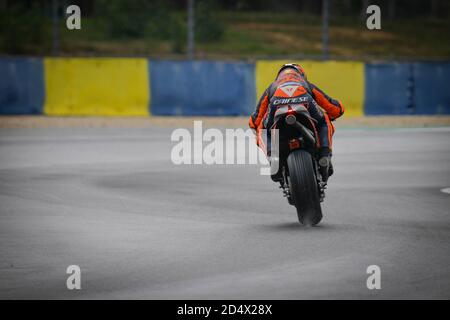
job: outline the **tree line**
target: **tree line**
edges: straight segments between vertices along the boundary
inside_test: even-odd
[[[450,4],[448,0],[329,0],[331,9],[334,15],[339,16],[358,16],[371,4],[375,4],[380,6],[383,13],[389,18],[404,17],[419,17],[428,16],[438,18],[444,18],[449,16],[450,10]],[[245,11],[274,11],[278,12],[299,11],[309,14],[316,15],[320,15],[322,10],[322,0],[208,0],[216,10]],[[186,10],[187,0],[110,0],[106,2],[112,6],[125,4],[131,10],[136,7],[140,7],[144,10],[155,6],[164,7],[168,10]],[[15,6],[19,4],[32,9],[50,13],[53,0],[0,0],[0,9],[6,9]],[[99,15],[105,8],[105,1],[101,0],[54,0],[63,6],[73,4],[79,5],[83,9],[83,13],[87,15]],[[201,2],[204,0],[195,0]]]

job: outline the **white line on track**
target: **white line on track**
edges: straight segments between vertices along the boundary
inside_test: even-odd
[[[450,127],[446,126],[442,127],[415,127],[407,128],[409,127],[401,128],[390,128],[396,131],[411,132],[448,132],[450,131]]]
[[[450,187],[446,188],[441,189],[441,192],[445,193],[450,194]]]

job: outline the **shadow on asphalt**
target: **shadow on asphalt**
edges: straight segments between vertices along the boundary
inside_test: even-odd
[[[290,231],[294,230],[309,231],[315,231],[313,232],[324,230],[333,230],[340,229],[335,225],[334,225],[323,223],[325,224],[319,223],[319,224],[315,226],[309,227],[302,225],[298,222],[290,222],[286,223],[283,223],[267,225],[263,225],[262,228],[269,231]]]

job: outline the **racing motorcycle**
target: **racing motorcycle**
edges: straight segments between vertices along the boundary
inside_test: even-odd
[[[274,144],[273,147],[278,149],[278,158],[274,161],[278,161],[280,188],[290,204],[296,207],[298,218],[301,224],[312,226],[317,224],[321,221],[322,217],[321,203],[324,199],[325,195],[326,183],[328,172],[327,164],[319,163],[319,138],[316,126],[316,120],[311,117],[305,105],[301,104],[279,106],[274,115],[274,122],[271,129],[278,129],[278,144]]]

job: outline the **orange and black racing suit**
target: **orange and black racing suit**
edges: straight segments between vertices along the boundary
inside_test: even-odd
[[[284,104],[292,104],[298,97],[307,108],[310,114],[317,122],[317,127],[321,153],[327,154],[331,151],[332,145],[332,136],[334,133],[334,127],[330,120],[334,120],[339,117],[344,113],[344,108],[340,102],[331,98],[317,87],[305,79],[296,72],[286,72],[281,74],[264,92],[255,110],[249,120],[249,126],[257,131],[257,143],[259,147],[263,149],[267,156],[270,156],[270,130],[276,109]],[[262,136],[263,130],[261,129],[266,129],[267,135],[266,139]]]

